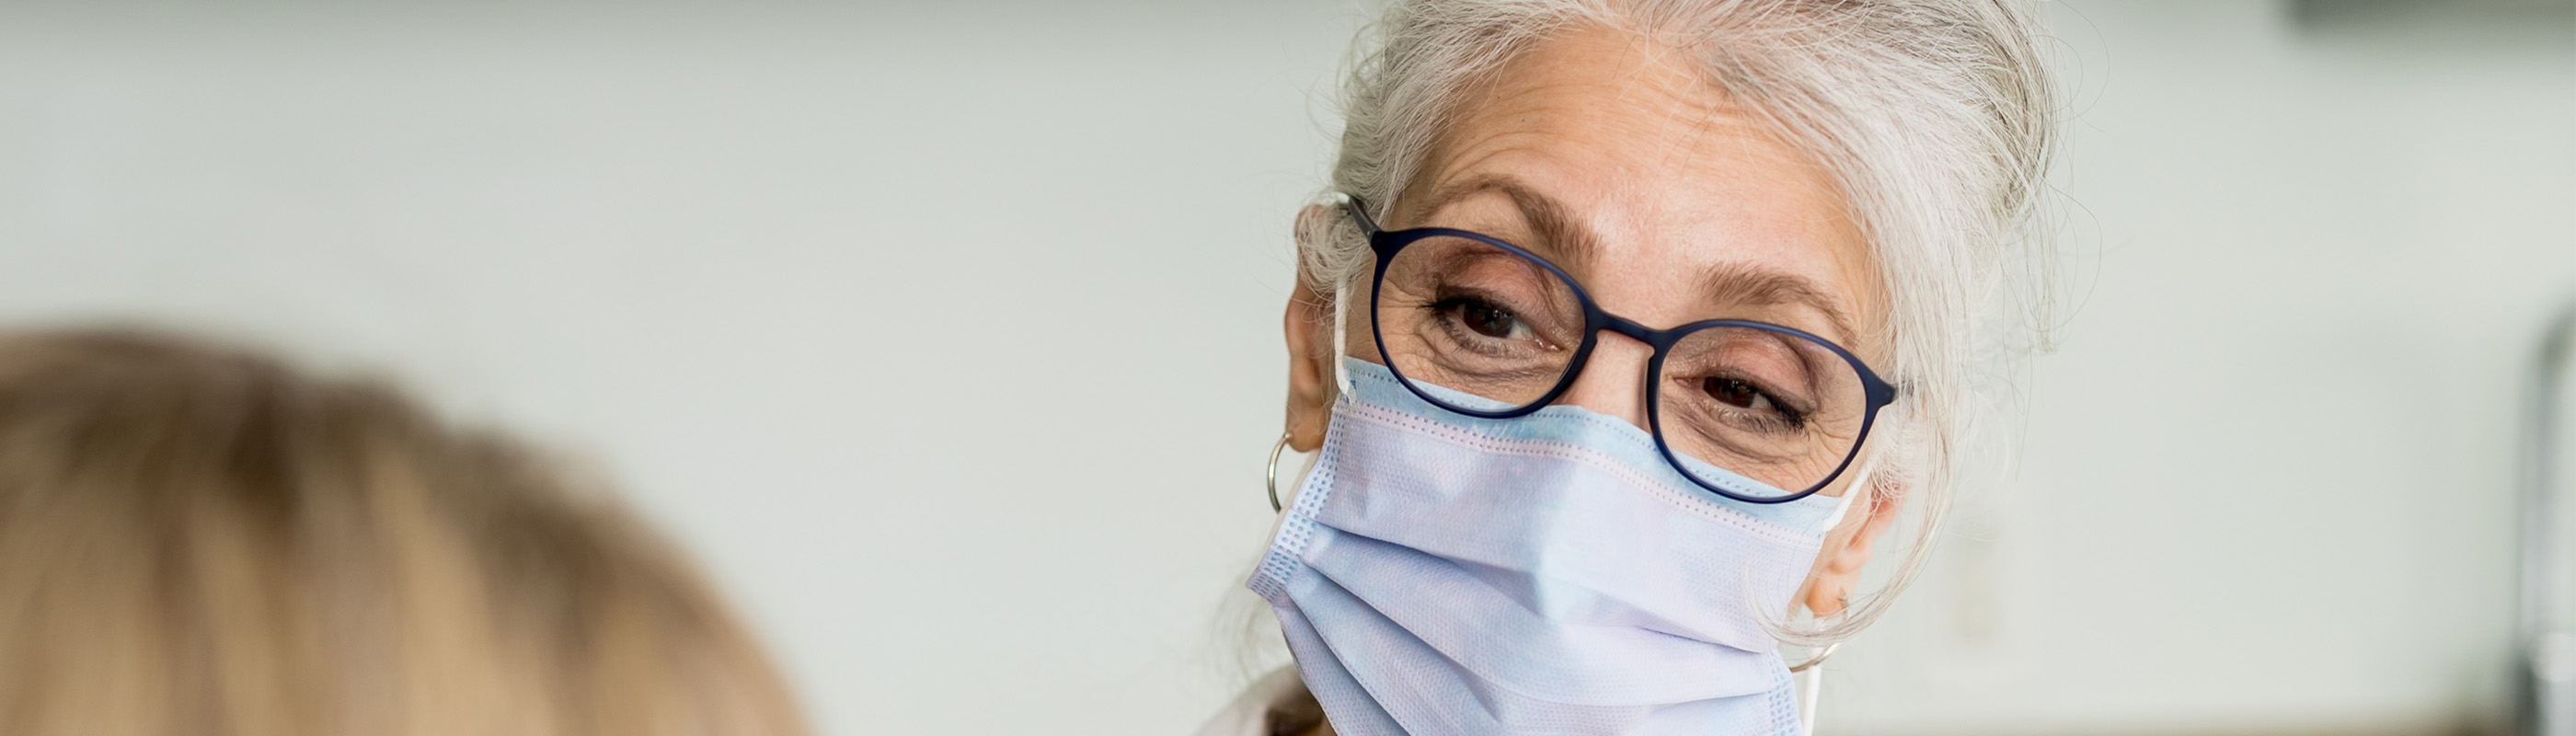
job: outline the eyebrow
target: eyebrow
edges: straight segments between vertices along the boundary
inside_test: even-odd
[[[1507,196],[1542,243],[1537,244],[1513,243],[1556,261],[1560,266],[1587,271],[1601,247],[1596,236],[1558,200],[1535,191],[1507,177],[1481,176],[1458,182],[1435,191],[1413,215],[1418,222],[1460,200],[1488,192],[1498,192]]]
[[[1435,190],[1412,215],[1416,223],[1462,199],[1488,192],[1499,192],[1507,196],[1543,244],[1515,243],[1574,271],[1587,271],[1602,247],[1597,236],[1585,226],[1560,201],[1532,189],[1511,178],[1491,175],[1467,179]],[[1858,335],[1849,316],[1824,289],[1808,278],[1772,269],[1740,263],[1721,263],[1708,268],[1702,280],[1709,302],[1755,306],[1800,305],[1819,311],[1835,334],[1831,336],[1836,344],[1847,345]]]
[[[1821,313],[1833,333],[1832,338],[1837,345],[1849,345],[1856,335],[1852,321],[1830,296],[1809,279],[1774,270],[1728,262],[1709,268],[1704,279],[1712,302],[1768,306],[1787,304],[1804,305]]]

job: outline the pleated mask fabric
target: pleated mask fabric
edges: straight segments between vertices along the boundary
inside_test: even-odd
[[[1249,586],[1275,607],[1303,679],[1340,733],[1354,736],[1538,734],[1799,734],[1792,680],[1761,618],[1783,616],[1844,506],[1842,498],[1814,496],[1777,505],[1737,502],[1699,488],[1664,461],[1649,434],[1620,419],[1571,406],[1553,406],[1513,419],[1480,419],[1441,409],[1412,394],[1383,366],[1345,357],[1349,388],[1336,403],[1328,436]],[[1482,400],[1444,390],[1442,400],[1469,406]]]

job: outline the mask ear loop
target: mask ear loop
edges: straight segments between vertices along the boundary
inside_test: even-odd
[[[1789,667],[1798,689],[1799,708],[1802,733],[1813,733],[1821,688],[1821,663],[1837,651],[1842,642],[1836,642],[1825,646],[1805,661]],[[1858,497],[1866,493],[1874,493],[1875,476],[1880,464],[1880,453],[1872,452],[1856,474],[1853,482],[1837,503],[1836,507],[1822,526],[1829,533],[1841,524]]]
[[[1811,667],[1794,675],[1798,680],[1801,734],[1813,734],[1815,725],[1821,683],[1820,670]],[[1827,654],[1833,647],[1837,644],[1827,647]]]
[[[1347,328],[1351,277],[1345,275],[1337,278],[1334,286],[1333,305],[1334,314],[1333,333],[1334,344],[1332,351],[1336,387],[1345,396],[1354,391],[1345,362],[1345,353],[1347,349]],[[1346,206],[1356,200],[1346,193],[1342,197]],[[1358,223],[1350,223],[1351,228],[1359,228]],[[1364,231],[1361,236],[1364,241],[1367,236]]]
[[[1867,489],[1866,483],[1875,479],[1870,476],[1875,469],[1875,457],[1867,464],[1853,485],[1858,492],[1845,493],[1839,500],[1835,508],[1823,525],[1828,532],[1841,524],[1856,498]]]
[[[1349,289],[1346,281],[1336,284],[1334,292],[1334,315],[1333,334],[1334,346],[1332,352],[1336,387],[1343,396],[1353,393],[1353,386],[1346,363],[1347,333],[1347,300]]]

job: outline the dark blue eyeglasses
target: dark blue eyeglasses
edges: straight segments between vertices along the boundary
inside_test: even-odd
[[[1346,205],[1377,255],[1369,312],[1377,347],[1387,366],[1412,393],[1451,412],[1490,419],[1524,416],[1550,404],[1573,384],[1605,329],[1652,346],[1646,385],[1649,428],[1662,455],[1694,483],[1723,496],[1752,503],[1779,503],[1805,497],[1831,484],[1853,462],[1880,409],[1893,402],[1897,392],[1845,348],[1791,327],[1743,320],[1709,319],[1659,331],[1602,310],[1566,271],[1524,249],[1480,233],[1442,228],[1381,231],[1355,196]],[[1492,403],[1473,407],[1426,388],[1427,383]]]

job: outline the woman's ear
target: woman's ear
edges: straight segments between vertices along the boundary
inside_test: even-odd
[[[1828,534],[1810,577],[1802,602],[1817,617],[1837,616],[1847,608],[1849,597],[1857,587],[1861,573],[1872,553],[1873,546],[1892,526],[1899,515],[1907,488],[1895,483],[1871,482],[1846,491],[1865,495],[1852,501],[1860,513],[1846,515],[1842,523]]]
[[[1289,363],[1289,389],[1286,408],[1286,428],[1290,447],[1302,453],[1314,451],[1322,443],[1329,421],[1329,411],[1336,390],[1334,366],[1339,346],[1332,345],[1332,310],[1336,308],[1325,296],[1317,293],[1301,267],[1305,260],[1300,253],[1301,272],[1286,306],[1283,322]],[[1299,249],[1308,248],[1307,238],[1327,236],[1314,230],[1316,222],[1325,221],[1336,214],[1326,205],[1310,205],[1300,214],[1297,231]]]

